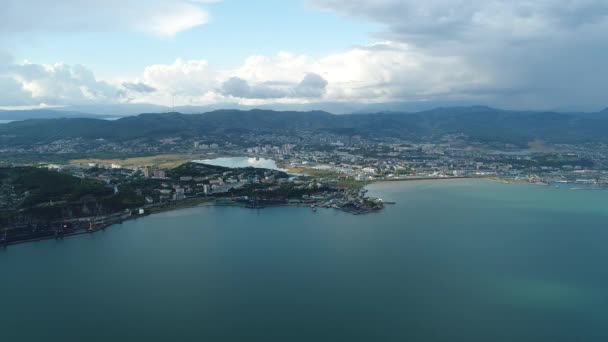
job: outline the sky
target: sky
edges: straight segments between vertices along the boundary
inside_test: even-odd
[[[268,0],[3,0],[0,4],[0,108],[29,108],[83,105],[144,104],[194,106],[239,104],[248,106],[299,105],[322,108],[326,103],[356,105],[399,103],[468,103],[515,109],[596,111],[608,106],[606,81],[608,77],[608,0],[294,0],[290,1]]]

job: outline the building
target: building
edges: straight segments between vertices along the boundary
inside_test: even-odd
[[[174,200],[178,201],[180,200],[184,200],[185,198],[185,189],[183,188],[177,188],[176,190],[175,188]]]
[[[210,184],[213,185],[223,185],[224,182],[223,181],[221,178],[217,178],[219,179],[214,179],[209,181]]]
[[[143,173],[145,178],[150,178],[152,175],[152,170],[150,166],[145,166],[143,169]]]
[[[166,171],[164,170],[154,170],[153,175],[154,178],[158,178],[162,179],[166,178]]]

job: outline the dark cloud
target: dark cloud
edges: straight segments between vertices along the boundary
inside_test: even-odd
[[[151,86],[144,83],[138,82],[140,83],[134,83],[124,82],[123,81],[122,86],[128,90],[139,93],[151,93],[156,91],[157,89]]]
[[[250,85],[248,81],[238,77],[231,77],[222,84],[221,92],[225,95],[241,98],[252,99],[275,99],[289,97],[289,91],[284,87],[278,87],[273,85],[269,85],[264,83],[256,85]]]
[[[241,78],[237,77],[232,77],[222,83],[222,88],[221,90],[223,94],[230,96],[242,98],[249,98],[251,91],[251,89],[247,81]]]
[[[323,96],[326,90],[328,83],[324,78],[317,74],[309,73],[304,78],[294,89],[296,97],[307,98],[317,98]]]
[[[344,15],[364,18],[384,25],[385,29],[381,32],[376,33],[376,37],[408,44],[427,56],[457,56],[491,80],[486,88],[472,89],[467,92],[446,94],[446,96],[479,97],[491,104],[507,107],[549,109],[571,108],[575,109],[596,110],[605,107],[608,101],[605,96],[605,81],[608,77],[608,68],[604,67],[608,56],[608,0],[559,1],[551,0],[386,0],[378,1],[356,0],[308,0],[315,5]]]
[[[248,81],[238,77],[232,77],[222,83],[221,89],[221,93],[228,96],[249,99],[269,99],[292,98],[317,98],[322,97],[325,93],[327,81],[317,74],[308,73],[300,83],[296,84],[291,84],[284,82],[274,82],[272,81],[254,85],[250,85]]]

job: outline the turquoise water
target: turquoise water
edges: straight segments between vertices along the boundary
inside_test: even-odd
[[[211,159],[199,160],[193,161],[196,162],[211,165],[234,168],[243,168],[247,167],[262,168],[276,170],[280,170],[277,165],[275,161],[271,159],[260,158],[242,157],[222,157]]]
[[[0,251],[0,336],[2,341],[463,341],[607,341],[608,327],[608,191],[577,191],[536,186],[508,185],[479,181],[379,183],[370,187],[370,194],[398,202],[381,213],[358,216],[324,208],[314,213],[309,209],[289,207],[258,210],[222,207],[197,208],[161,214],[126,223],[95,234],[15,246]]]

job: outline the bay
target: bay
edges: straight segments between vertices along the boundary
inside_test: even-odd
[[[3,341],[453,341],[603,341],[607,339],[608,301],[607,241],[608,191],[577,191],[561,188],[457,180],[380,183],[369,186],[370,195],[397,202],[379,213],[357,216],[334,210],[281,207],[258,210],[223,207],[204,207],[164,213],[125,223],[100,233],[14,246],[0,250],[0,331]]]

